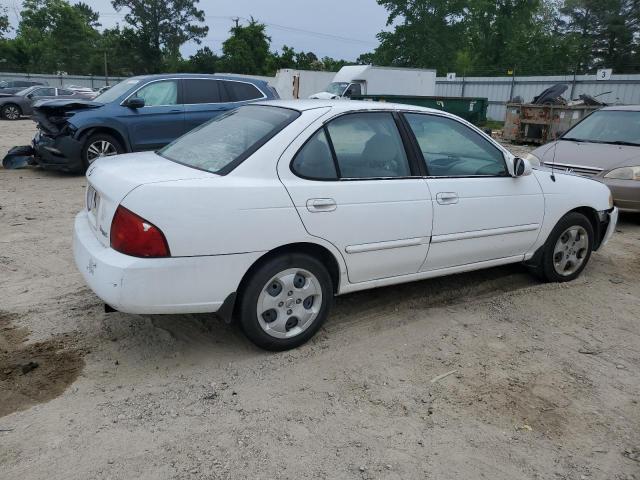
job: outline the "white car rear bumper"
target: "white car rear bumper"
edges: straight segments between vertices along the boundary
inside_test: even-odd
[[[77,267],[92,290],[108,305],[121,312],[140,314],[163,314],[216,312],[229,294],[236,291],[243,275],[263,253],[257,252],[231,255],[143,259],[122,254],[100,243],[89,225],[86,210],[78,214],[75,219],[73,249]]]

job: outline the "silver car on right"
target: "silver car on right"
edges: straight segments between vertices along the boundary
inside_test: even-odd
[[[534,165],[539,165],[592,178],[606,184],[611,190],[615,204],[621,211],[640,212],[640,104],[631,106],[615,106],[605,107],[589,115],[562,135],[558,140],[537,148],[525,157]]]

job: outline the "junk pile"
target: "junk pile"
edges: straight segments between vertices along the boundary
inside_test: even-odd
[[[607,105],[596,98],[611,92],[605,92],[595,97],[584,94],[579,95],[578,99],[568,101],[562,96],[568,89],[568,84],[557,84],[546,89],[533,99],[531,103],[523,103],[521,98],[517,97],[507,104],[507,109],[503,134],[503,139],[517,143],[525,143],[544,144],[557,138],[570,128],[592,112]]]

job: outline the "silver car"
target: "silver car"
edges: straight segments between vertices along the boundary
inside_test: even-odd
[[[88,97],[78,92],[67,89],[44,86],[32,86],[13,94],[4,94],[0,92],[0,117],[6,120],[17,120],[22,116],[27,116],[33,114],[32,105],[37,100],[63,98],[69,99],[74,98],[83,99],[87,99]]]
[[[591,114],[562,135],[558,140],[538,148],[529,154],[527,158],[533,165],[541,165],[561,171],[589,177],[604,183],[611,189],[616,206],[622,211],[640,212],[640,105],[606,107]]]

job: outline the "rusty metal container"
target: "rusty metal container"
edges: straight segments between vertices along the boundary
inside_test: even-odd
[[[555,139],[589,114],[603,107],[600,106],[576,105],[543,105],[507,103],[505,123],[503,131],[503,138],[514,143],[523,143],[544,144]]]

